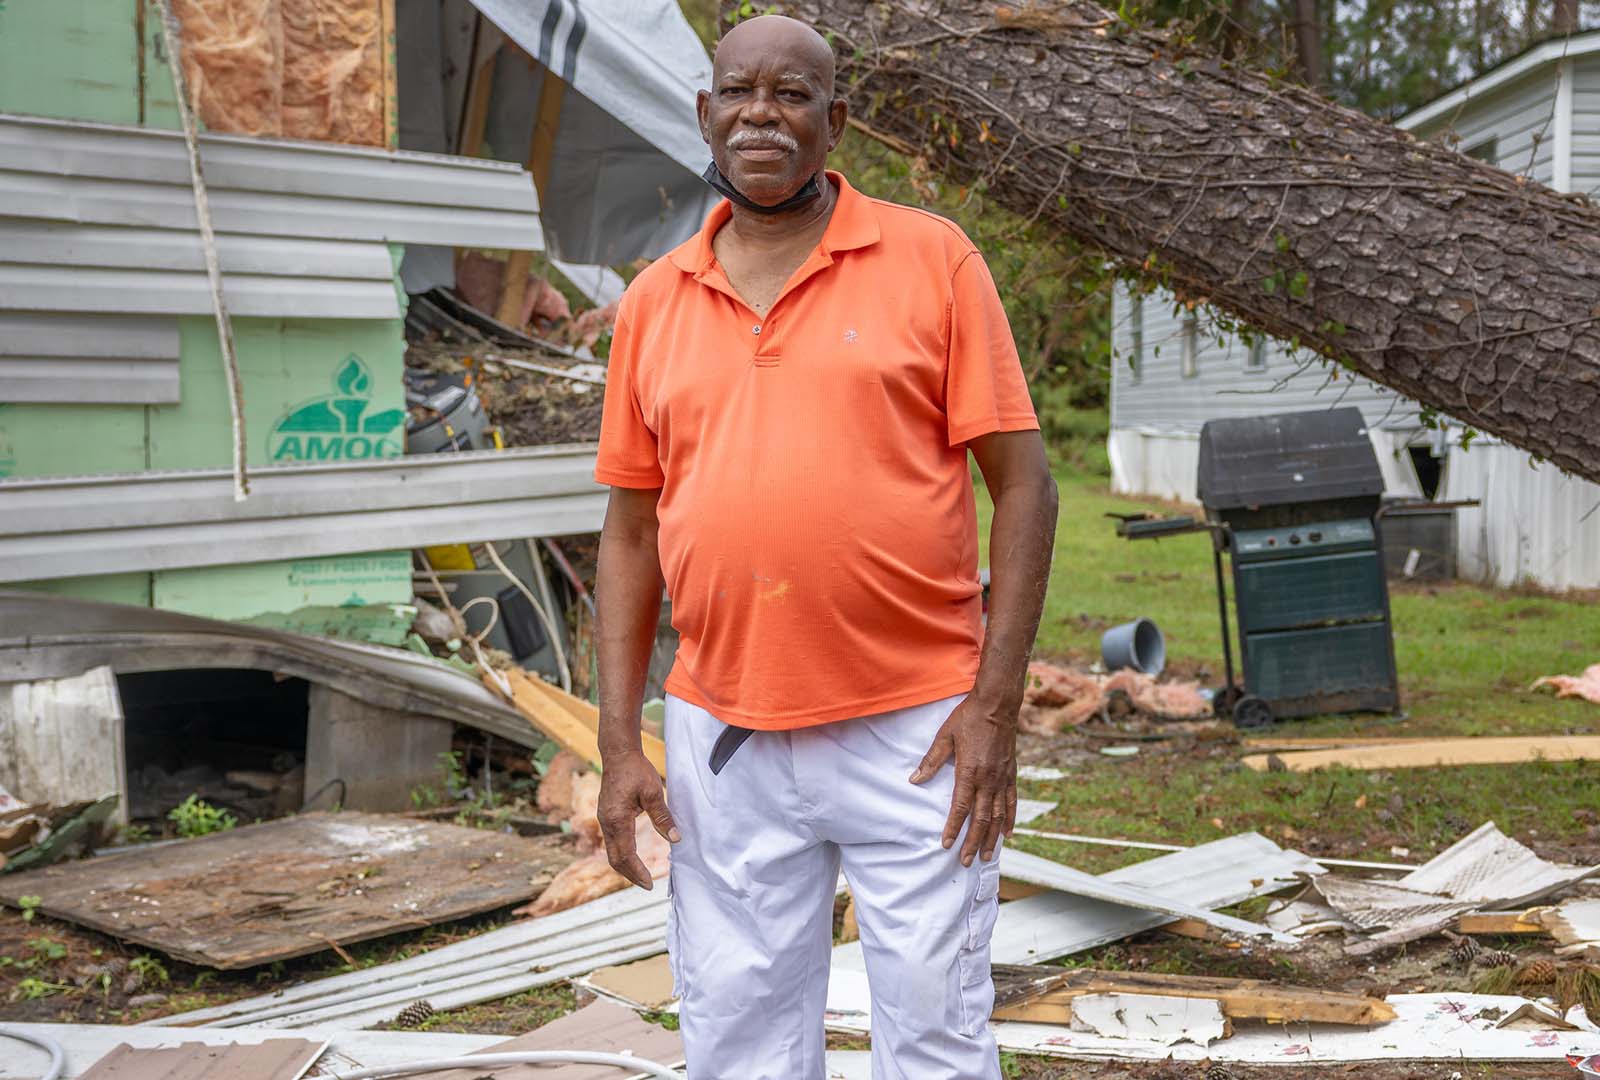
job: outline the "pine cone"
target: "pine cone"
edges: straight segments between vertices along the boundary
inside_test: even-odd
[[[1516,955],[1508,950],[1500,949],[1482,950],[1478,955],[1477,961],[1480,965],[1487,968],[1502,967],[1515,967],[1518,963]]]
[[[1235,1074],[1225,1066],[1220,1064],[1210,1065],[1205,1074],[1205,1080],[1237,1080]]]
[[[1451,943],[1449,949],[1451,958],[1459,964],[1468,965],[1479,955],[1481,948],[1476,940],[1469,936],[1461,935],[1449,935]]]
[[[435,1009],[428,1000],[420,1000],[402,1008],[394,1019],[395,1026],[405,1029],[417,1027],[434,1015]]]
[[[1540,985],[1554,983],[1557,973],[1557,966],[1554,960],[1546,958],[1539,958],[1531,961],[1523,965],[1517,972],[1516,979],[1518,985]]]

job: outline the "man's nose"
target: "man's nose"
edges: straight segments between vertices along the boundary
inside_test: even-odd
[[[763,88],[757,88],[745,106],[742,118],[745,122],[755,126],[769,126],[779,122],[781,115],[775,95]]]

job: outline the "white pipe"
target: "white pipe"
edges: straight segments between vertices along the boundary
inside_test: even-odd
[[[1066,842],[1103,846],[1171,852],[1187,851],[1191,848],[1180,845],[1102,838],[1038,830],[1018,826],[1012,831],[1016,834]],[[1401,872],[1408,872],[1418,868],[1414,865],[1326,858],[1313,858],[1320,865]]]
[[[47,1052],[50,1057],[50,1064],[39,1080],[58,1080],[65,1068],[65,1054],[63,1046],[46,1036],[34,1034],[8,1025],[0,1025],[0,1035],[31,1044]]]
[[[346,1073],[334,1073],[334,1080],[375,1080],[452,1069],[481,1069],[520,1064],[584,1064],[610,1066],[630,1071],[631,1076],[643,1075],[664,1080],[683,1080],[683,1074],[664,1065],[625,1054],[584,1051],[529,1051],[525,1052],[485,1053],[459,1057],[373,1067]]]

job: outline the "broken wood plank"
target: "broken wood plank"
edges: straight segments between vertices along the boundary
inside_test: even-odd
[[[1305,772],[1327,767],[1363,769],[1413,768],[1494,764],[1508,764],[1544,761],[1600,760],[1600,736],[1526,736],[1522,737],[1475,737],[1436,739],[1422,742],[1303,751],[1276,755],[1259,754],[1242,757],[1242,763],[1255,771],[1268,771],[1268,756],[1276,756],[1290,772]]]
[[[999,887],[999,899],[1003,902],[1020,899],[1048,891],[1044,886],[1017,881],[1009,878],[1002,877]]]
[[[1368,746],[1391,746],[1426,743],[1438,741],[1432,738],[1413,737],[1357,736],[1285,736],[1263,735],[1246,737],[1240,740],[1241,745],[1252,749],[1263,750],[1269,749],[1300,750]]]
[[[512,688],[511,702],[539,730],[567,749],[597,766],[600,762],[598,743],[599,714],[597,707],[518,668],[497,673],[506,678]],[[665,744],[660,738],[641,731],[642,746],[646,756],[661,775],[665,776]],[[492,690],[498,690],[494,675],[486,674],[483,682]]]
[[[1505,935],[1531,934],[1538,935],[1550,934],[1550,930],[1539,921],[1541,913],[1555,910],[1548,907],[1540,907],[1518,912],[1485,912],[1465,913],[1458,918],[1456,930],[1462,934]]]
[[[21,895],[42,896],[42,912],[195,963],[233,971],[516,904],[537,895],[571,858],[558,838],[535,839],[382,815],[310,813],[157,847],[135,848],[111,855],[0,877],[0,900],[19,907]]]
[[[996,996],[994,1019],[1055,1023],[1070,1021],[1072,999],[1088,994],[1137,994],[1218,1000],[1227,1018],[1261,1020],[1277,1023],[1302,1022],[1367,1025],[1394,1019],[1394,1010],[1381,999],[1256,980],[1089,970],[1067,970],[1029,966],[995,965]]]

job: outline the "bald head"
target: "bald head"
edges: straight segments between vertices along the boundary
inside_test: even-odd
[[[845,102],[834,97],[835,61],[828,42],[810,26],[788,17],[768,15],[742,21],[722,38],[715,53],[712,88],[700,93],[697,104],[700,126],[717,166],[739,194],[766,207],[781,204],[823,171],[827,155],[842,135],[846,118]]]
[[[819,89],[832,96],[835,73],[835,59],[832,49],[822,35],[808,25],[790,17],[778,15],[765,15],[742,21],[725,34],[719,42],[714,57],[714,78],[729,66],[744,66],[753,58],[781,56],[791,61],[797,71],[803,71],[816,80]]]

